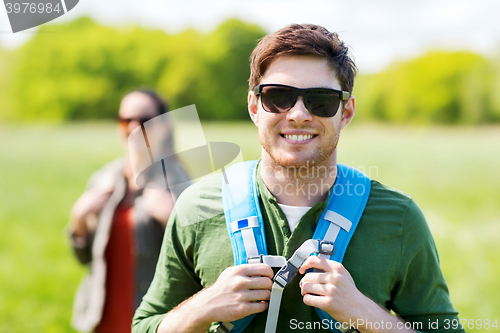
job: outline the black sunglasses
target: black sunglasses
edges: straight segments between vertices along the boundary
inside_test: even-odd
[[[141,125],[148,121],[152,119],[151,117],[137,118],[126,118],[118,117],[118,122],[120,125],[127,126],[134,120],[140,123]]]
[[[326,88],[307,88],[303,89],[285,85],[277,84],[260,84],[253,89],[256,96],[261,96],[261,103],[264,110],[271,113],[287,113],[296,103],[298,96],[302,96],[304,101],[304,105],[311,114],[321,117],[333,117],[337,112],[341,101],[347,101],[350,95],[349,92]]]

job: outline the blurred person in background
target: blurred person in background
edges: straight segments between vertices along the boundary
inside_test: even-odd
[[[128,146],[128,138],[131,132],[145,122],[167,112],[167,105],[155,92],[148,90],[135,90],[125,96],[121,102],[118,120],[118,133],[126,155],[107,164],[91,176],[85,191],[76,202],[71,210],[70,223],[71,242],[78,260],[89,267],[90,273],[82,282],[76,294],[73,312],[72,325],[79,331],[111,332],[115,333],[130,332],[133,314],[147,290],[153,277],[166,225],[176,199],[189,183],[189,177],[177,158],[169,159],[170,164],[167,169],[167,176],[171,184],[182,184],[186,186],[176,186],[170,191],[158,189],[143,189],[136,185],[133,173]],[[171,123],[169,120],[165,148],[173,153],[173,136]]]

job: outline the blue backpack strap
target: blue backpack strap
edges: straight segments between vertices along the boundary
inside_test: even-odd
[[[233,165],[223,172],[226,174],[222,181],[222,195],[227,229],[230,237],[235,265],[246,264],[249,258],[259,257],[259,255],[267,255],[267,249],[264,226],[257,193],[257,188],[255,179],[256,175],[256,167],[257,161],[248,161]],[[233,326],[230,332],[237,333],[242,332],[250,323],[256,315],[254,314],[231,323]]]
[[[256,161],[248,161],[231,166],[225,172],[225,176],[222,181],[222,194],[227,228],[231,241],[235,265],[247,263],[248,259],[257,256],[267,255],[264,227],[258,199],[255,179],[256,175]],[[334,253],[328,258],[341,263],[350,240],[358,224],[367,202],[371,186],[370,179],[362,172],[354,168],[338,163],[337,178],[325,210],[319,220],[312,239],[320,239],[334,242]],[[256,315],[251,315],[231,323],[223,323],[231,328],[232,333],[241,333],[250,323]],[[317,312],[321,319],[335,320],[325,312],[316,308]],[[330,325],[331,331],[337,333],[342,332],[334,328],[335,325]],[[220,330],[228,331],[227,327]]]
[[[367,202],[371,187],[370,179],[362,172],[354,168],[341,164],[337,164],[337,178],[331,193],[327,207],[321,216],[312,239],[318,239],[334,241],[334,253],[328,258],[341,263],[345,254],[348,245],[358,224]],[[315,309],[320,318],[330,320],[337,323],[329,314],[315,307]],[[335,328],[335,325],[330,325],[330,330],[337,333],[342,332]]]

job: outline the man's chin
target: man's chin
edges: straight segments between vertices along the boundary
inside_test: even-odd
[[[284,168],[308,168],[316,165],[319,163],[316,160],[308,157],[286,156],[278,156],[274,158],[273,158],[276,163],[277,164]]]
[[[308,151],[295,152],[285,151],[278,149],[269,149],[265,146],[263,146],[263,160],[268,160],[272,163],[274,163],[284,168],[310,168],[319,166],[324,165],[329,165],[328,161],[332,156],[333,150],[330,152],[323,152],[312,149]]]

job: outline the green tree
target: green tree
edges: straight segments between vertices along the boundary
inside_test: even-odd
[[[492,100],[494,93],[493,87],[495,76],[491,61],[477,54],[464,52],[432,52],[413,60],[393,64],[385,72],[360,78],[360,84],[355,91],[358,97],[358,104],[360,111],[365,113],[364,118],[368,118],[396,122],[457,124],[462,123],[483,123],[492,120],[493,107]]]
[[[229,120],[234,119],[249,119],[248,114],[246,110],[249,72],[249,56],[256,45],[258,39],[264,36],[265,32],[258,26],[245,23],[232,18],[224,23],[208,35],[203,35],[191,30],[186,32],[178,37],[178,44],[183,45],[183,50],[172,59],[172,64],[166,68],[159,85],[173,101],[175,108],[195,103],[201,119]]]
[[[57,25],[43,25],[29,42],[8,54],[13,60],[7,73],[1,72],[3,82],[8,82],[4,89],[5,100],[0,100],[0,118],[17,121],[32,121],[37,120],[56,121],[115,118],[121,97],[128,91],[138,87],[150,87],[157,88],[166,95],[174,108],[196,103],[201,119],[246,119],[246,98],[248,73],[248,58],[258,38],[265,34],[259,27],[236,20],[229,20],[209,34],[203,34],[191,29],[176,35],[169,35],[159,30],[149,30],[139,27],[112,28],[96,24],[87,16],[68,23]]]
[[[168,38],[163,32],[134,28],[130,30],[118,30],[98,25],[88,18],[81,18],[67,24],[42,26],[32,40],[13,52],[15,62],[12,70],[9,74],[9,86],[7,90],[13,109],[9,114],[2,114],[3,118],[18,120],[55,120],[98,119],[115,117],[120,98],[127,91],[137,86],[154,85],[162,62],[157,60],[164,52],[160,45]]]

